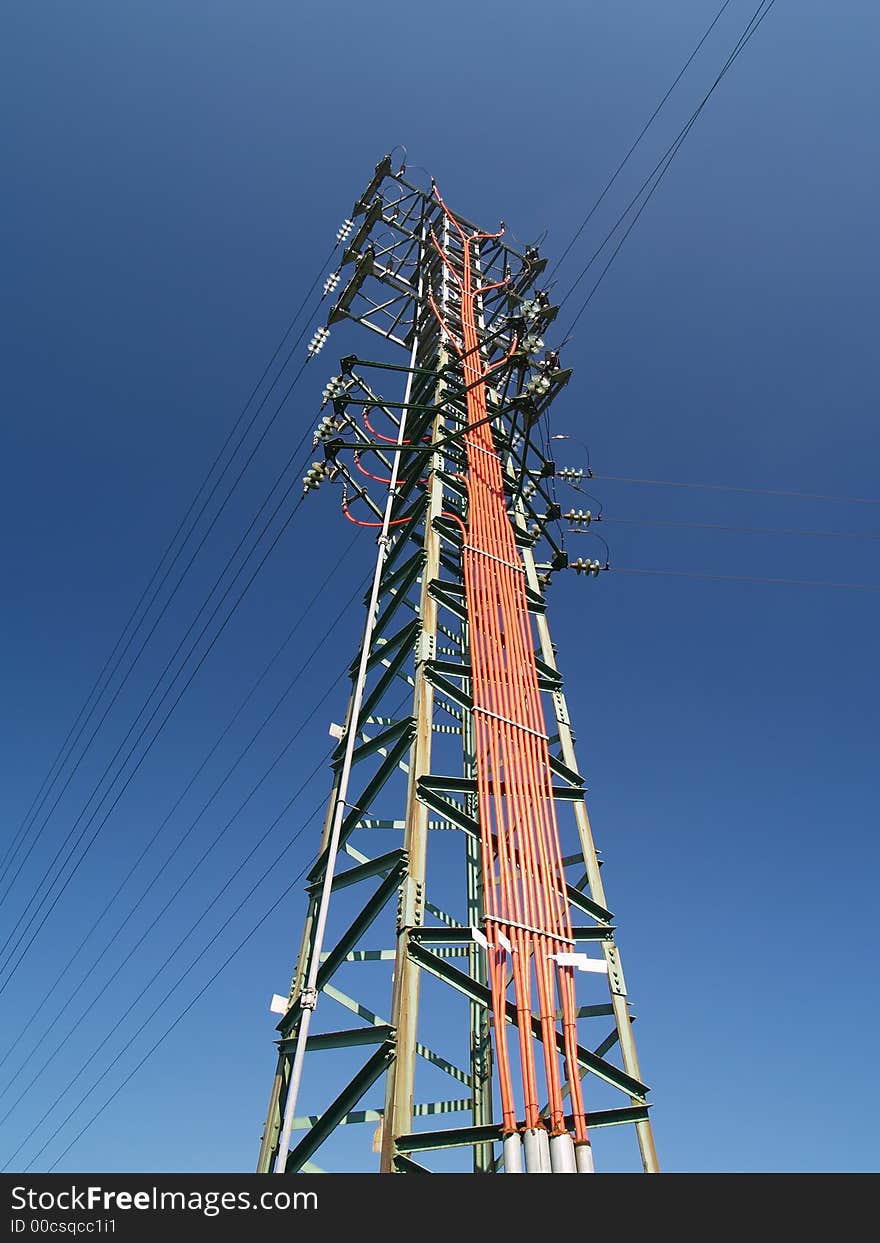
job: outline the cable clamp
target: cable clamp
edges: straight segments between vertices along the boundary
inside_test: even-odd
[[[303,988],[300,998],[300,1005],[301,1009],[314,1011],[317,1005],[318,995],[317,989],[313,988]]]

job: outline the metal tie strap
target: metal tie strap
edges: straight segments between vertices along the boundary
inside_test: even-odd
[[[524,568],[519,564],[510,562],[477,547],[467,544],[461,545],[465,550],[477,553],[511,569],[518,570],[520,573],[525,574]]]
[[[496,916],[486,914],[484,918],[485,922],[491,922],[511,928],[516,928],[530,933],[574,946],[576,945],[575,940],[554,932],[537,928],[533,926]]]
[[[528,733],[535,737],[546,741],[550,741],[548,735],[535,730],[528,726],[496,713],[479,705],[474,705],[473,711],[481,713],[496,720]]]

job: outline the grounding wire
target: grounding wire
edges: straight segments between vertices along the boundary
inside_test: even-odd
[[[203,507],[154,593],[141,619],[137,624],[93,705],[86,715],[82,725],[54,777],[52,775],[97,688],[100,684],[130,626],[157,577],[166,558],[176,542],[198,500],[245,416],[246,412],[270,371],[289,336],[317,286],[324,270],[338,247],[337,242],[329,252],[253,389],[178,525],[177,529],[162,554],[137,603],[131,613],[67,734],[41,785],[9,847],[0,862],[0,880],[5,873],[8,861],[14,858],[20,842],[27,833],[29,819],[35,820],[59,774],[63,769],[81,735],[86,723],[109,685],[121,660],[154,601],[176,559],[204,511]],[[256,412],[258,414],[269,394],[292,356],[291,351]],[[217,483],[222,477],[240,447],[239,441]],[[253,419],[246,430],[245,435],[252,425]]]

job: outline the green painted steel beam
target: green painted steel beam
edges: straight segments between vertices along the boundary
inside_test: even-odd
[[[334,1129],[385,1071],[394,1055],[394,1041],[389,1039],[380,1046],[358,1073],[342,1090],[299,1144],[289,1152],[285,1168],[285,1173],[296,1173],[310,1159]]]
[[[483,985],[445,960],[440,959],[414,941],[409,942],[408,952],[423,968],[454,987],[466,996],[488,1008],[491,1004],[490,988]],[[649,1090],[646,1085],[585,1048],[578,1046],[577,1053],[579,1064],[612,1086],[641,1101],[645,1098]],[[516,1009],[512,1002],[506,1004],[506,1020],[516,1027]],[[532,1017],[532,1028],[534,1036],[541,1041],[541,1030],[539,1021]],[[557,1049],[564,1054],[565,1048],[562,1032],[556,1032]]]
[[[455,802],[446,798],[436,790],[424,786],[424,779],[420,779],[417,786],[417,792],[419,799],[431,809],[464,831],[475,837],[479,838],[479,826],[477,820],[466,812]]]
[[[461,596],[448,588],[453,585],[438,579],[431,582],[429,592],[436,602],[451,612],[462,621],[466,622],[468,618],[467,609]]]
[[[616,1025],[606,1037],[594,1050],[595,1056],[604,1057],[606,1053],[618,1043],[620,1038],[619,1032]]]
[[[567,885],[566,890],[569,902],[573,907],[590,915],[602,923],[610,925],[614,918],[612,913],[590,898],[572,885]]]
[[[542,689],[553,691],[559,691],[563,688],[564,684],[562,677],[558,672],[536,655],[535,662],[538,672],[538,682]]]
[[[407,594],[418,579],[422,567],[419,559],[414,559],[396,590],[377,618],[375,625],[375,635],[382,635],[397,612],[406,599]]]
[[[454,793],[471,794],[477,794],[477,783],[475,778],[431,774],[422,777],[419,785],[428,791],[445,791]],[[553,794],[555,799],[565,801],[577,801],[584,797],[583,789],[572,787],[553,785]],[[504,787],[502,782],[502,792],[504,792]],[[493,785],[490,783],[490,792]]]
[[[449,928],[460,928],[465,926],[447,912],[429,901],[425,902],[425,910],[440,920],[440,922]]]
[[[352,998],[331,984],[326,984],[324,991],[327,996],[372,1026],[389,1026],[386,1021],[363,1004]],[[419,1041],[416,1046],[416,1054],[468,1088],[473,1088],[472,1078],[469,1074]]]
[[[354,949],[357,941],[373,923],[398,887],[407,867],[407,855],[401,850],[399,861],[365,905],[345,932],[323,959],[317,974],[316,988],[321,991],[341,964]],[[298,1026],[301,1013],[301,1007],[295,1003],[281,1019],[276,1028],[286,1039]]]
[[[359,819],[362,814],[361,808],[370,806],[377,794],[408,750],[415,734],[416,725],[412,718],[406,718],[408,728],[398,741],[362,791],[359,798],[352,800],[352,809],[344,819],[340,833],[340,846],[344,846],[350,835],[357,827]],[[307,878],[310,882],[322,875],[326,865],[327,853],[326,848],[308,874]]]
[[[588,1112],[586,1116],[587,1124],[590,1129],[599,1129],[603,1127],[632,1124],[648,1121],[651,1106],[647,1104]]]
[[[405,550],[411,549],[412,527],[414,523],[410,525],[394,528],[383,567],[383,574],[390,574]],[[420,542],[415,542],[416,548],[422,552],[422,546]]]
[[[401,859],[377,889],[373,895],[339,939],[327,958],[321,965],[317,975],[316,986],[319,990],[330,979],[349,951],[353,949],[360,938],[372,924],[390,899],[396,892],[406,869],[407,861],[407,854],[401,850]]]
[[[332,890],[335,891],[363,881],[376,876],[383,875],[399,864],[404,851],[397,849],[360,864],[345,871],[336,873],[332,883]],[[315,881],[307,889],[312,890],[319,888],[322,882]]]
[[[645,1094],[633,1047],[622,976],[616,976],[613,916],[606,909],[562,689],[543,615],[547,604],[532,550],[541,537],[551,550],[560,548],[550,526],[553,482],[533,429],[535,415],[569,378],[551,359],[522,351],[509,362],[503,359],[521,326],[510,319],[518,313],[539,334],[559,308],[517,305],[542,268],[530,255],[511,269],[503,242],[487,240],[478,245],[481,277],[487,284],[513,271],[504,289],[483,294],[481,346],[485,363],[503,362],[488,381],[470,381],[444,344],[442,329],[428,312],[425,289],[439,286],[444,264],[426,241],[426,224],[443,224],[442,208],[431,195],[396,176],[388,156],[373,178],[383,200],[372,226],[389,232],[377,240],[370,287],[344,285],[339,312],[383,337],[383,353],[390,343],[408,350],[410,366],[347,358],[341,362],[351,435],[340,429],[346,443],[386,465],[376,473],[388,475],[395,461],[397,484],[389,501],[396,524],[378,553],[379,581],[363,685],[360,655],[350,667],[358,688],[352,733],[337,746],[335,760],[353,746],[356,768],[336,812],[343,824],[333,847],[351,854],[326,882],[343,901],[332,928],[346,926],[355,908],[365,904],[333,949],[319,954],[319,990],[344,1009],[328,1026],[354,1019],[364,1028],[310,1033],[308,1052],[371,1046],[348,1060],[347,1075],[362,1056],[369,1059],[321,1114],[295,1120],[308,1133],[290,1154],[285,1169],[315,1169],[309,1157],[343,1124],[381,1120],[380,1091],[389,1107],[381,1169],[430,1173],[417,1159],[419,1150],[474,1145],[473,1170],[491,1173],[500,1135],[493,1108],[492,1056],[481,1034],[489,1028],[490,997],[482,951],[472,940],[472,930],[430,908],[431,880],[420,867],[424,832],[438,825],[465,833],[467,922],[480,926],[479,839],[467,639],[468,625],[461,527],[442,512],[467,516],[468,392],[477,382],[486,388],[484,421],[502,458],[507,511],[525,572],[524,587],[537,628],[536,668],[542,693],[554,696],[547,722],[554,799],[572,803],[583,850],[573,880],[587,867],[588,890],[567,886],[576,940],[602,945],[609,960],[611,1004],[576,1008],[589,1049],[577,1049],[578,1072],[594,1074],[626,1094],[617,1098],[630,1108],[590,1114],[590,1128],[635,1122],[645,1169],[657,1167],[647,1106],[632,1102]],[[416,1039],[434,1040],[433,1012],[416,1021],[416,1001],[408,982],[418,968],[458,991],[468,1027],[468,1075]],[[391,979],[390,1021],[334,988],[334,972],[350,961],[375,964],[349,976]],[[466,1084],[472,1100],[416,1104],[410,1080],[415,1056]],[[418,823],[418,838],[408,855],[394,849],[373,859],[348,846],[355,829],[400,816],[403,786],[407,800],[401,836],[388,840],[407,847]],[[316,953],[315,894],[327,872],[327,846],[309,874],[311,897],[294,988]],[[470,1126],[403,1136],[395,1153],[394,1136],[424,1123],[409,1120],[431,1112],[450,1112],[467,1106]],[[381,410],[404,439],[395,447],[354,429],[358,408]],[[276,1074],[260,1162],[272,1140],[275,1114],[284,1111],[283,1069]],[[398,923],[407,926],[396,950],[365,948],[389,943],[394,891],[407,896]],[[434,739],[435,719],[452,721],[461,739]],[[407,391],[386,399],[367,382],[396,388],[402,375],[408,378]],[[549,367],[550,394],[546,399],[529,383]],[[403,716],[388,711],[408,686],[414,694]],[[603,1059],[618,1037],[624,1072]],[[355,259],[363,265],[366,232],[360,228]],[[430,772],[439,766],[468,777],[464,782]],[[374,194],[362,196],[352,214],[368,212]],[[322,1084],[321,1105],[339,1089],[332,1081]],[[502,773],[493,788],[498,797],[508,794]],[[290,1057],[289,1038],[282,1041],[280,1067]],[[504,1018],[515,1026],[515,1006],[506,1002]],[[304,1013],[296,996],[291,1031]],[[531,1015],[532,1036],[541,1042],[540,1023]],[[371,496],[371,509],[381,518],[379,502]]]
[[[473,703],[472,697],[463,689],[442,676],[438,671],[435,661],[426,661],[426,675],[434,687],[453,702],[466,711],[472,711]]]
[[[396,950],[391,948],[377,949],[358,948],[349,951],[345,958],[345,962],[387,962],[394,961],[396,957]],[[434,947],[433,952],[442,957],[466,957],[469,951],[467,946],[447,946],[445,947]],[[322,954],[322,962],[330,955],[326,952]]]
[[[439,591],[432,585],[432,595],[447,608],[461,616],[462,620],[467,620],[466,606],[463,602],[465,597],[464,583],[446,580],[437,580]],[[542,662],[539,662],[539,669],[547,689],[558,690],[563,684],[560,675]],[[546,613],[546,601],[528,585],[525,592],[528,609],[533,613]]]
[[[365,719],[369,717],[373,710],[401,674],[401,671],[411,656],[412,647],[419,629],[419,625],[416,621],[409,624],[400,634],[406,636],[407,641],[401,643],[388,665],[373,687],[366,695],[363,702],[362,714]]]
[[[396,1140],[397,1149],[402,1154],[473,1145],[484,1143],[500,1142],[502,1137],[500,1124],[493,1124],[452,1128],[439,1131],[428,1131],[398,1136]]]
[[[363,359],[356,355],[352,354],[341,360],[342,370],[353,374],[352,370],[355,366],[416,375],[435,377],[437,373],[434,369],[422,367],[398,364],[382,361]]]
[[[448,471],[441,469],[436,472],[444,487],[460,497],[462,501],[467,501],[467,489],[460,479],[454,474]]]
[[[583,776],[575,770],[565,765],[563,761],[550,753],[549,760],[551,771],[569,785],[580,789],[585,790],[585,782]]]
[[[408,721],[406,718],[383,730],[371,738],[367,739],[355,747],[352,757],[352,764],[357,763],[367,757],[380,751],[386,751],[400,736],[407,729]]]
[[[439,560],[440,566],[444,568],[449,574],[456,574],[460,572],[460,566],[443,551],[439,552]]]
[[[360,797],[353,801],[352,809],[344,819],[340,836],[340,843],[344,844],[356,827],[362,808],[371,806],[377,793],[396,769],[399,762],[408,751],[415,735],[416,723],[411,716],[405,719],[407,727],[373,776],[362,791]]]
[[[411,556],[403,561],[392,573],[383,574],[379,591],[383,595],[399,589],[407,590],[411,584],[413,576],[417,577],[420,570],[424,567],[426,560],[424,549],[417,545]],[[377,633],[382,633],[384,628],[379,626],[377,621]]]
[[[409,620],[399,631],[389,637],[383,636],[384,642],[376,644],[367,661],[367,671],[371,672],[388,660],[389,654],[403,649],[405,656],[409,656],[412,643],[421,626],[418,618]],[[366,716],[362,708],[361,716],[364,720]]]
[[[391,571],[383,570],[380,586],[380,594],[384,595],[406,587],[415,567],[419,567],[416,573],[423,568],[426,561],[426,556],[423,546],[415,543],[409,557],[405,558],[397,568]]]
[[[427,493],[423,491],[418,496],[410,508],[401,512],[392,506],[392,520],[400,524],[402,529],[404,523],[412,522],[414,524],[421,520],[428,505],[428,498]]]
[[[424,1174],[432,1173],[428,1169],[416,1162],[408,1158],[398,1154],[394,1159],[394,1165],[396,1172],[405,1174],[409,1173]]]
[[[366,1044],[378,1044],[394,1037],[394,1029],[389,1025],[381,1025],[309,1035],[306,1046],[308,1051],[313,1051],[360,1046]],[[292,1041],[281,1041],[281,1048],[292,1043]]]
[[[435,1116],[466,1112],[471,1106],[470,1098],[463,1099],[416,1103],[413,1108],[413,1116],[418,1117]],[[364,1109],[351,1111],[341,1119],[340,1125],[355,1125],[367,1123],[379,1123],[384,1117],[384,1108],[377,1109]],[[320,1120],[320,1114],[295,1117],[292,1129],[300,1131],[312,1129]]]
[[[489,1142],[500,1142],[502,1136],[500,1123],[480,1126],[462,1127],[436,1131],[428,1131],[399,1136],[396,1141],[397,1147],[402,1155],[412,1153],[474,1145]],[[631,1124],[647,1120],[650,1106],[645,1105],[595,1111],[586,1114],[588,1129],[594,1129],[619,1125]],[[566,1118],[567,1126],[571,1126],[574,1119]]]

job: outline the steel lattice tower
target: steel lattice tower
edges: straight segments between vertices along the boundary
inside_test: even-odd
[[[557,310],[535,284],[547,263],[532,246],[519,253],[448,209],[436,189],[420,190],[385,157],[342,229],[343,263],[324,288],[341,293],[310,349],[321,349],[333,324],[350,319],[372,334],[379,358],[346,357],[323,393],[325,412],[315,437],[323,455],[305,477],[307,491],[327,478],[341,485],[344,516],[372,529],[379,543],[362,645],[351,666],[352,694],[332,762],[333,779],[317,861],[308,876],[308,906],[296,970],[279,1025],[278,1060],[259,1159],[261,1173],[377,1168],[384,1172],[591,1172],[593,1140],[614,1126],[634,1129],[643,1170],[658,1168],[613,921],[605,897],[564,693],[546,617],[546,590],[553,574],[567,568],[598,574],[599,562],[569,564],[552,525],[562,517],[540,421],[570,375],[542,339]]]

